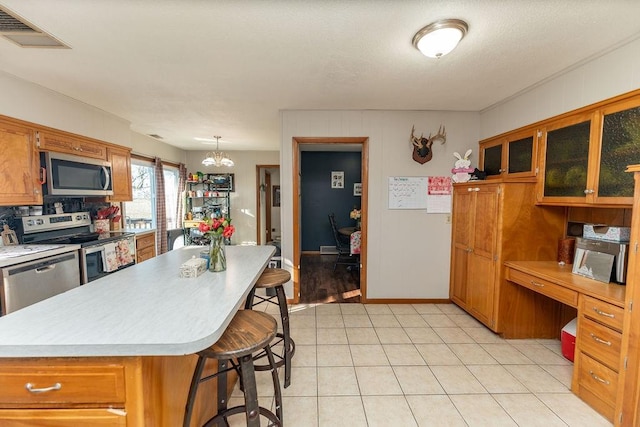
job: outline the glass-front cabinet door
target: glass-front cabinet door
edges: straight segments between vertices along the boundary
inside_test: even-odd
[[[633,179],[631,175],[624,172],[628,165],[640,163],[640,99],[636,98],[609,105],[597,110],[568,117],[546,127],[542,132],[541,165],[542,174],[538,187],[538,201],[543,204],[616,205],[631,205],[633,200]]]
[[[487,179],[496,178],[510,178],[533,177],[535,174],[535,158],[537,138],[535,129],[530,129],[522,131],[515,132],[505,135],[480,142],[480,154],[479,169],[482,169],[487,175]]]
[[[503,139],[492,141],[480,145],[481,155],[479,169],[481,169],[487,174],[487,178],[500,177],[503,171],[502,163],[503,153]]]
[[[632,174],[624,172],[628,165],[640,163],[640,101],[633,100],[619,103],[603,109],[598,112],[597,118],[601,127],[601,143],[597,154],[598,158],[597,167],[597,178],[592,182],[596,203],[632,204],[634,183]]]
[[[540,179],[542,191],[538,198],[544,201],[548,201],[582,203],[586,202],[587,176],[589,164],[589,147],[591,131],[591,114],[584,114],[559,121],[542,130],[542,146],[541,167],[542,175]]]

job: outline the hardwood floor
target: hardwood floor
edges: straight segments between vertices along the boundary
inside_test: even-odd
[[[352,302],[356,303],[360,302],[359,274],[356,270],[352,271],[348,270],[346,265],[337,265],[334,273],[333,269],[336,255],[303,254],[301,258],[300,289],[300,303],[304,304],[325,303],[337,302],[342,303]]]

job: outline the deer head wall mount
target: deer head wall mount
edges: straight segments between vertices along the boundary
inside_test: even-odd
[[[412,127],[411,135],[411,139],[413,146],[413,153],[412,157],[414,161],[423,164],[431,160],[433,155],[432,148],[433,142],[440,141],[443,145],[446,141],[446,132],[445,127],[441,125],[437,133],[433,137],[430,133],[427,138],[423,138],[423,134],[418,138],[414,136],[415,126]]]

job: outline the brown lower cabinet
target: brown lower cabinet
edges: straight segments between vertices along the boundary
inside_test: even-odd
[[[140,263],[156,256],[156,235],[155,231],[151,231],[146,233],[137,235],[135,239],[136,243],[136,263]]]
[[[560,207],[544,207],[535,205],[535,182],[506,182],[476,181],[462,184],[455,184],[453,193],[452,235],[450,285],[450,296],[451,300],[495,332],[502,333],[507,337],[523,335],[518,326],[504,320],[503,314],[509,311],[513,296],[506,285],[504,260],[556,260],[557,241],[564,235],[565,209]]]
[[[43,427],[93,426],[134,427],[149,426],[166,427],[181,426],[191,378],[197,358],[194,354],[182,356],[43,358],[0,359],[0,426],[7,427],[38,426]],[[215,414],[217,386],[213,379],[200,385],[197,396],[191,426],[200,426]],[[230,372],[227,385],[227,396],[231,393],[237,377]],[[205,367],[205,374],[216,373],[217,365],[212,359]],[[30,385],[37,392],[29,392],[26,384]],[[58,388],[58,390],[43,390],[48,388]]]

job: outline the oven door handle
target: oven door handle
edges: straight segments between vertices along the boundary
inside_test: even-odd
[[[104,251],[104,245],[101,245],[97,246],[84,249],[83,250],[84,254],[86,255]]]

